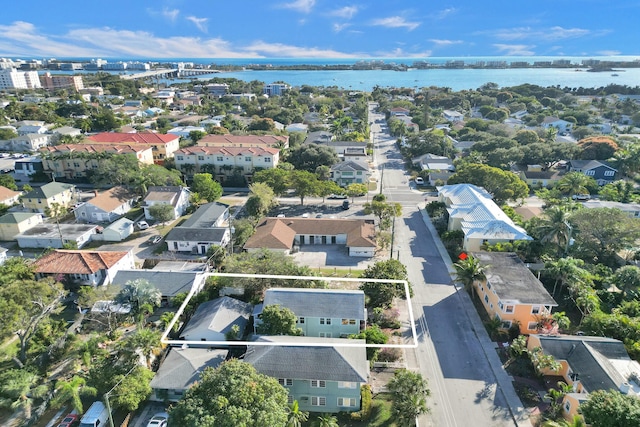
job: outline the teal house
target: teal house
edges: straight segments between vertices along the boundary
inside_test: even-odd
[[[301,411],[330,413],[359,411],[361,406],[360,387],[368,382],[369,366],[366,356],[365,340],[352,340],[306,337],[278,336],[259,336],[256,341],[270,342],[275,345],[249,345],[243,361],[250,364],[259,372],[277,379],[289,392],[289,403],[297,401]],[[345,342],[352,346],[346,348]],[[354,343],[361,345],[353,348]]]
[[[264,307],[271,305],[277,305],[290,309],[297,316],[297,327],[301,329],[304,336],[326,338],[346,338],[350,335],[358,333],[366,327],[366,313],[364,292],[359,290],[310,289],[306,288],[271,288],[266,291],[263,303],[258,305],[253,312],[254,318],[254,325],[256,329],[261,324],[260,315]]]

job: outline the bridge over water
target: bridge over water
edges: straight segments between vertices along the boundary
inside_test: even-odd
[[[153,78],[157,77],[160,78],[183,78],[193,76],[212,74],[219,73],[219,70],[203,69],[183,69],[158,69],[132,74],[120,75],[121,78],[125,80],[129,80]]]

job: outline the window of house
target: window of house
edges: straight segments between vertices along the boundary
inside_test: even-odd
[[[533,306],[531,312],[533,314],[539,314],[540,312],[540,306]]]
[[[305,318],[303,317],[299,317],[298,319],[298,323],[300,324],[304,324],[305,322]]]
[[[319,332],[319,337],[324,338],[330,338],[332,337],[332,333],[323,332]]]
[[[331,318],[320,318],[320,324],[323,325],[331,325]]]
[[[204,161],[205,157],[204,159],[204,156],[197,156],[197,159],[201,161]]]
[[[512,323],[510,320],[505,320],[507,321],[502,321],[501,327],[505,329],[507,329],[511,327]]]
[[[338,388],[344,388],[353,389],[357,388],[357,383],[355,382],[338,382]]]
[[[271,158],[267,157],[265,157],[264,160],[266,163],[271,163]]]
[[[585,174],[585,175],[589,176],[593,176],[595,175],[595,171],[593,170],[588,170],[584,172]]]
[[[513,313],[514,311],[514,305],[507,305],[506,304],[504,312],[505,311],[507,313]]]
[[[287,398],[287,403],[291,405],[292,403],[293,405],[294,399],[293,395],[289,394]]]
[[[312,396],[311,399],[311,405],[314,406],[326,406],[326,397]]]
[[[356,399],[354,398],[348,398],[338,397],[337,402],[339,407],[355,407],[356,405]]]
[[[491,289],[492,287],[490,283],[488,281],[486,285],[488,289]]]
[[[485,294],[484,299],[487,304],[489,302],[488,295]]]
[[[571,404],[570,401],[567,400],[565,403],[564,408],[565,412],[568,413],[569,413],[571,408]]]
[[[223,161],[223,157],[221,156],[217,156],[216,159],[216,161],[221,162]]]
[[[537,330],[538,326],[538,323],[536,322],[529,322],[527,326],[527,329],[530,330]]]
[[[326,386],[326,381],[324,380],[312,380],[310,381],[312,389],[313,388],[325,388]]]
[[[251,160],[251,157],[245,157],[245,161],[248,162],[252,161]]]
[[[280,385],[285,386],[292,386],[293,384],[293,380],[289,378],[279,378],[278,381]]]
[[[608,170],[604,172],[604,176],[614,176],[615,172],[611,170]]]
[[[184,156],[177,156],[177,160],[181,161],[184,160]]]

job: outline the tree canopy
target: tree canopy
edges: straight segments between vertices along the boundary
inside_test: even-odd
[[[193,176],[193,180],[190,187],[191,191],[198,194],[201,199],[204,199],[208,202],[213,202],[217,200],[222,196],[223,190],[221,185],[213,179],[213,176],[209,173],[198,173]]]
[[[368,305],[372,307],[388,307],[392,302],[394,298],[404,296],[404,287],[400,284],[396,283],[374,282],[364,282],[360,287],[364,292],[368,300]],[[369,267],[362,273],[362,278],[379,279],[404,280],[408,280],[407,270],[404,264],[397,260],[391,259],[392,260],[379,261]]]
[[[597,390],[589,393],[587,400],[580,405],[580,409],[587,423],[593,427],[623,427],[636,426],[640,425],[640,399],[632,395],[625,395],[616,390],[607,391],[601,390]]]
[[[276,379],[259,373],[249,364],[234,359],[223,363],[216,369],[207,368],[202,374],[200,380],[191,387],[180,401],[169,410],[169,420],[171,425],[190,427],[258,427],[266,426],[284,427],[288,419],[287,392]]]
[[[494,201],[499,205],[509,200],[516,201],[527,197],[529,193],[528,185],[512,172],[486,165],[474,163],[470,163],[460,167],[457,172],[449,178],[448,184],[470,183],[482,187],[494,197]]]
[[[268,305],[264,307],[260,317],[261,322],[258,327],[258,333],[266,335],[288,335],[297,336],[302,334],[302,330],[296,326],[297,317],[294,312],[287,308],[276,305]]]

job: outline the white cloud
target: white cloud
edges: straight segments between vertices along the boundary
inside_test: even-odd
[[[499,52],[508,56],[534,56],[535,52],[532,49],[536,47],[535,45],[521,45],[499,44],[492,44]]]
[[[596,52],[600,55],[605,56],[617,56],[622,54],[620,51],[616,50],[603,50]]]
[[[432,55],[432,51],[430,50],[419,52],[407,52],[401,48],[397,48],[390,51],[379,51],[375,53],[375,57],[390,58],[420,58],[429,57]]]
[[[333,25],[333,31],[337,33],[341,32],[343,30],[351,25],[352,24],[346,23],[341,24],[335,23]]]
[[[296,0],[292,2],[284,3],[279,5],[280,8],[291,9],[297,11],[301,13],[310,13],[314,6],[315,6],[316,0]]]
[[[333,16],[334,16],[346,19],[350,19],[357,14],[357,13],[359,9],[357,6],[346,6],[339,9],[333,11],[328,15]]]
[[[465,43],[461,40],[456,40],[436,39],[429,39],[430,42],[434,43],[437,47],[441,47]]]
[[[523,40],[527,39],[547,41],[556,41],[583,37],[591,35],[603,35],[609,32],[605,30],[594,31],[580,28],[565,28],[558,26],[544,28],[519,27],[508,29],[498,29],[494,31],[482,32],[488,34],[502,40]]]
[[[180,12],[178,9],[173,9],[169,10],[169,9],[165,7],[162,11],[162,15],[168,19],[172,22],[176,20]]]
[[[417,28],[421,24],[418,22],[414,22],[406,21],[403,17],[397,16],[392,17],[377,19],[372,22],[372,25],[377,26],[381,26],[391,28],[406,28],[411,31]]]
[[[350,54],[329,49],[314,48],[295,46],[278,43],[269,43],[262,41],[257,41],[243,48],[246,52],[250,52],[257,56],[280,57],[296,57],[307,58],[311,57],[316,58],[340,58],[359,57],[364,56],[360,53]]]
[[[207,33],[208,29],[207,28],[207,24],[208,18],[200,18],[193,16],[189,16],[185,18],[192,22],[201,32],[206,33]]]
[[[452,14],[454,14],[459,10],[456,8],[450,7],[452,8],[447,8],[439,11],[435,14],[435,18],[438,19],[443,19],[448,16]]]

